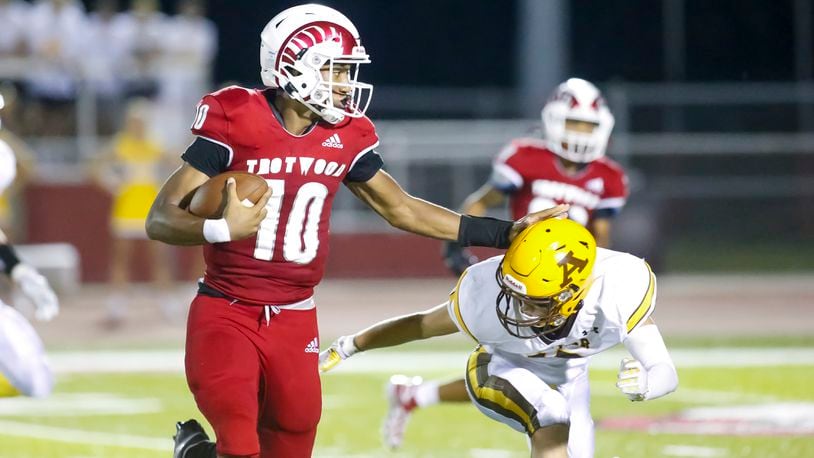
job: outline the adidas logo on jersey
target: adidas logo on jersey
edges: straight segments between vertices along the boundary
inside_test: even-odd
[[[322,146],[341,149],[345,147],[343,145],[341,142],[340,138],[338,134],[333,134],[332,136],[325,140],[322,144]]]
[[[305,353],[319,353],[319,349],[318,338],[314,338],[305,348]]]

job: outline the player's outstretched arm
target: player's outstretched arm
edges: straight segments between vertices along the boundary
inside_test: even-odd
[[[462,214],[479,217],[485,216],[488,210],[501,204],[505,201],[505,194],[487,182],[480,188],[466,198],[461,209]],[[456,241],[444,241],[442,253],[445,263],[450,270],[457,275],[460,276],[466,268],[478,262],[477,258]]]
[[[380,170],[369,181],[347,184],[350,190],[389,222],[393,226],[409,232],[444,240],[457,241],[463,246],[490,246],[500,248],[507,248],[514,237],[528,226],[540,220],[564,214],[568,210],[568,205],[561,205],[539,212],[528,215],[516,222],[505,221],[491,218],[464,216],[445,208],[412,196],[405,192],[389,174]]]
[[[227,180],[227,201],[221,220],[207,220],[191,214],[186,209],[194,190],[210,178],[206,175],[185,162],[181,167],[172,174],[162,187],[151,208],[146,221],[147,234],[152,239],[175,245],[199,245],[205,243],[213,243],[244,239],[253,235],[257,232],[260,223],[266,215],[265,205],[271,194],[270,190],[252,207],[242,206],[237,196],[233,179]]]
[[[651,318],[647,321],[632,331],[623,343],[634,359],[626,358],[621,362],[617,386],[631,401],[639,401],[655,399],[666,395],[674,391],[678,385],[678,378],[676,370],[659,330]]]
[[[371,326],[353,335],[340,337],[326,350],[320,353],[319,360],[320,371],[324,372],[330,370],[342,361],[359,352],[379,348],[391,347],[418,340],[456,333],[458,329],[450,317],[447,308],[448,304],[444,303],[426,311],[385,320]]]

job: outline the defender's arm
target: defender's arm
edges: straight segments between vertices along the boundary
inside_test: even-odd
[[[612,219],[607,217],[603,218],[595,218],[590,223],[590,231],[594,236],[598,247],[608,248],[610,245],[611,237]]]
[[[506,194],[493,186],[491,183],[486,183],[466,198],[461,208],[461,213],[476,216],[484,216],[490,208],[494,208],[502,204],[506,199]]]
[[[444,303],[426,311],[394,318],[382,321],[351,336],[343,336],[338,339],[326,350],[320,353],[319,360],[320,371],[324,372],[331,369],[343,360],[348,358],[357,352],[400,345],[413,341],[426,339],[437,336],[452,334],[459,331],[447,312],[447,304]]]
[[[634,401],[649,400],[658,398],[675,391],[678,385],[678,374],[660,333],[652,318],[648,318],[646,322],[631,331],[624,344],[635,360],[626,359],[622,361],[617,385],[628,398]]]

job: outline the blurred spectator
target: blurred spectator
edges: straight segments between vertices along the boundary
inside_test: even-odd
[[[13,56],[22,55],[25,50],[25,30],[27,14],[30,8],[30,4],[20,0],[0,0],[0,28],[0,56]]]
[[[124,92],[127,75],[128,54],[130,51],[128,31],[125,22],[118,19],[118,0],[96,0],[95,11],[88,17],[83,58],[83,73],[96,98],[98,134],[110,135],[120,123],[121,102]]]
[[[26,26],[27,45],[34,60],[26,78],[26,90],[33,103],[30,110],[26,110],[28,131],[44,135],[70,135],[75,133],[74,103],[76,99],[79,67],[79,59],[85,55],[82,48],[86,23],[82,4],[75,0],[42,0],[32,7]]]
[[[158,68],[160,114],[159,125],[161,138],[172,148],[182,148],[188,140],[189,115],[194,109],[201,96],[211,90],[212,63],[217,50],[217,30],[214,24],[204,16],[205,11],[203,2],[196,0],[181,0],[178,5],[178,14],[168,20],[163,33],[161,62]]]
[[[111,229],[114,240],[114,248],[111,253],[111,282],[114,292],[108,302],[108,325],[120,325],[126,314],[128,297],[128,285],[131,280],[131,265],[137,242],[143,241],[148,244],[152,260],[152,273],[157,287],[168,288],[171,277],[165,246],[154,241],[146,241],[145,220],[151,204],[156,196],[165,172],[163,168],[164,153],[160,144],[151,137],[147,125],[150,115],[150,107],[147,101],[139,99],[132,102],[128,107],[123,128],[113,138],[110,144],[93,165],[92,174],[96,182],[115,196],[111,217]]]
[[[154,74],[160,54],[163,29],[167,18],[159,10],[158,0],[132,0],[129,10],[119,15],[116,20],[116,28],[122,31],[123,40],[127,47],[129,63],[126,82],[128,95],[150,97],[155,96],[157,92],[157,85]]]

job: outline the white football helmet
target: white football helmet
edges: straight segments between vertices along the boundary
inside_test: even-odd
[[[600,158],[604,155],[614,123],[614,118],[599,90],[590,82],[577,78],[571,78],[559,85],[542,110],[542,123],[549,149],[566,160],[581,163],[588,163]],[[574,132],[566,129],[566,120],[584,121],[596,125],[591,133]]]
[[[290,97],[302,103],[326,121],[333,124],[341,122],[346,116],[355,117],[363,116],[370,102],[373,86],[357,81],[359,64],[370,63],[370,59],[361,43],[357,29],[347,17],[332,8],[316,4],[306,4],[287,9],[275,16],[266,26],[261,34],[260,60],[262,81],[267,86],[284,90]],[[351,64],[351,70],[347,82],[333,82],[322,77],[321,69],[326,66],[332,76],[336,64]],[[340,107],[334,104],[332,94],[336,88],[349,88],[345,102]]]

